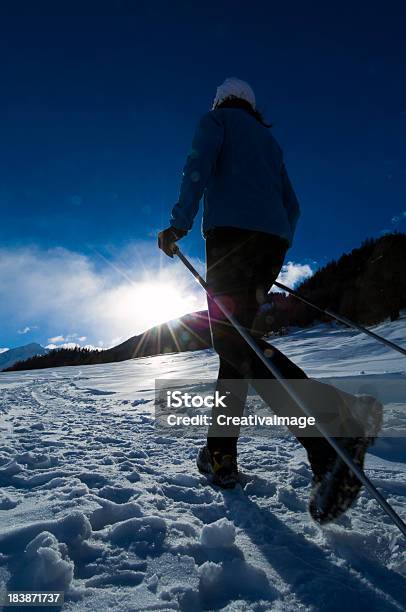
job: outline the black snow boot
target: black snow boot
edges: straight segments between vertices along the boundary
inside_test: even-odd
[[[335,458],[327,460],[324,467],[320,465],[312,466],[314,473],[312,489],[309,502],[309,511],[313,519],[320,524],[325,524],[336,519],[352,506],[356,499],[362,486],[361,482],[342,459],[335,453]],[[370,396],[361,396],[354,398],[353,414],[357,416],[358,423],[363,417],[363,424],[364,436],[338,438],[337,441],[360,469],[363,469],[366,451],[374,442],[382,424],[382,405],[374,398]]]
[[[209,450],[207,446],[203,446],[199,451],[196,462],[200,472],[211,477],[211,483],[226,489],[234,488],[238,481],[238,472],[237,459],[235,454],[227,454],[220,450]]]

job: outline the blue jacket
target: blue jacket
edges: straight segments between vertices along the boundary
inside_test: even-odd
[[[283,237],[291,244],[300,211],[298,202],[285,169],[282,151],[272,134],[244,109],[232,108],[222,108],[206,113],[199,122],[184,169],[179,199],[172,211],[170,224],[177,229],[190,230],[199,207],[200,200],[204,195],[204,207],[202,229],[204,236],[211,227],[230,226],[266,232]]]

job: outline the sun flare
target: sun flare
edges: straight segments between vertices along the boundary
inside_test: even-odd
[[[137,305],[137,310],[141,309],[144,313],[149,328],[150,327],[181,316],[194,310],[196,306],[196,300],[195,296],[188,294],[180,289],[168,283],[162,282],[147,282],[138,283],[134,291],[134,299]]]

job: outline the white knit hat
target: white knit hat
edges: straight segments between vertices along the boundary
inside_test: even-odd
[[[216,95],[213,103],[212,110],[219,104],[227,98],[233,96],[245,100],[255,109],[256,105],[255,95],[249,84],[235,77],[231,77],[226,79],[217,89]]]

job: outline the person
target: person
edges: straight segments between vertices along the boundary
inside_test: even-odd
[[[378,428],[379,410],[369,437],[352,416],[348,401],[334,388],[308,378],[304,372],[281,352],[262,339],[269,318],[267,295],[282,268],[286,253],[292,243],[300,213],[300,207],[287,172],[282,151],[256,105],[255,95],[249,84],[237,78],[228,78],[218,87],[211,111],[204,114],[198,124],[184,169],[179,199],[172,211],[169,227],[158,234],[158,245],[169,257],[173,257],[177,241],[185,236],[191,228],[203,196],[204,200],[202,230],[206,243],[206,278],[210,291],[254,338],[265,356],[270,360],[280,376],[295,384],[301,398],[310,403],[318,420],[326,425],[333,423],[332,430],[358,465],[362,466],[365,453]],[[250,383],[276,414],[302,415],[301,410],[279,383],[274,383],[268,369],[210,298],[208,308],[213,346],[219,357],[219,372],[216,390],[227,397],[227,411],[233,415],[242,416]],[[315,427],[303,436],[301,431],[290,428],[306,450],[313,473],[313,480],[309,506],[312,515],[320,524],[336,518],[352,504],[361,486],[358,480]],[[206,445],[198,452],[197,465],[200,472],[211,475],[213,483],[224,488],[233,488],[238,481],[237,450],[239,426],[232,426],[226,431],[215,426],[217,414],[225,409],[213,409],[213,425],[209,427]]]

